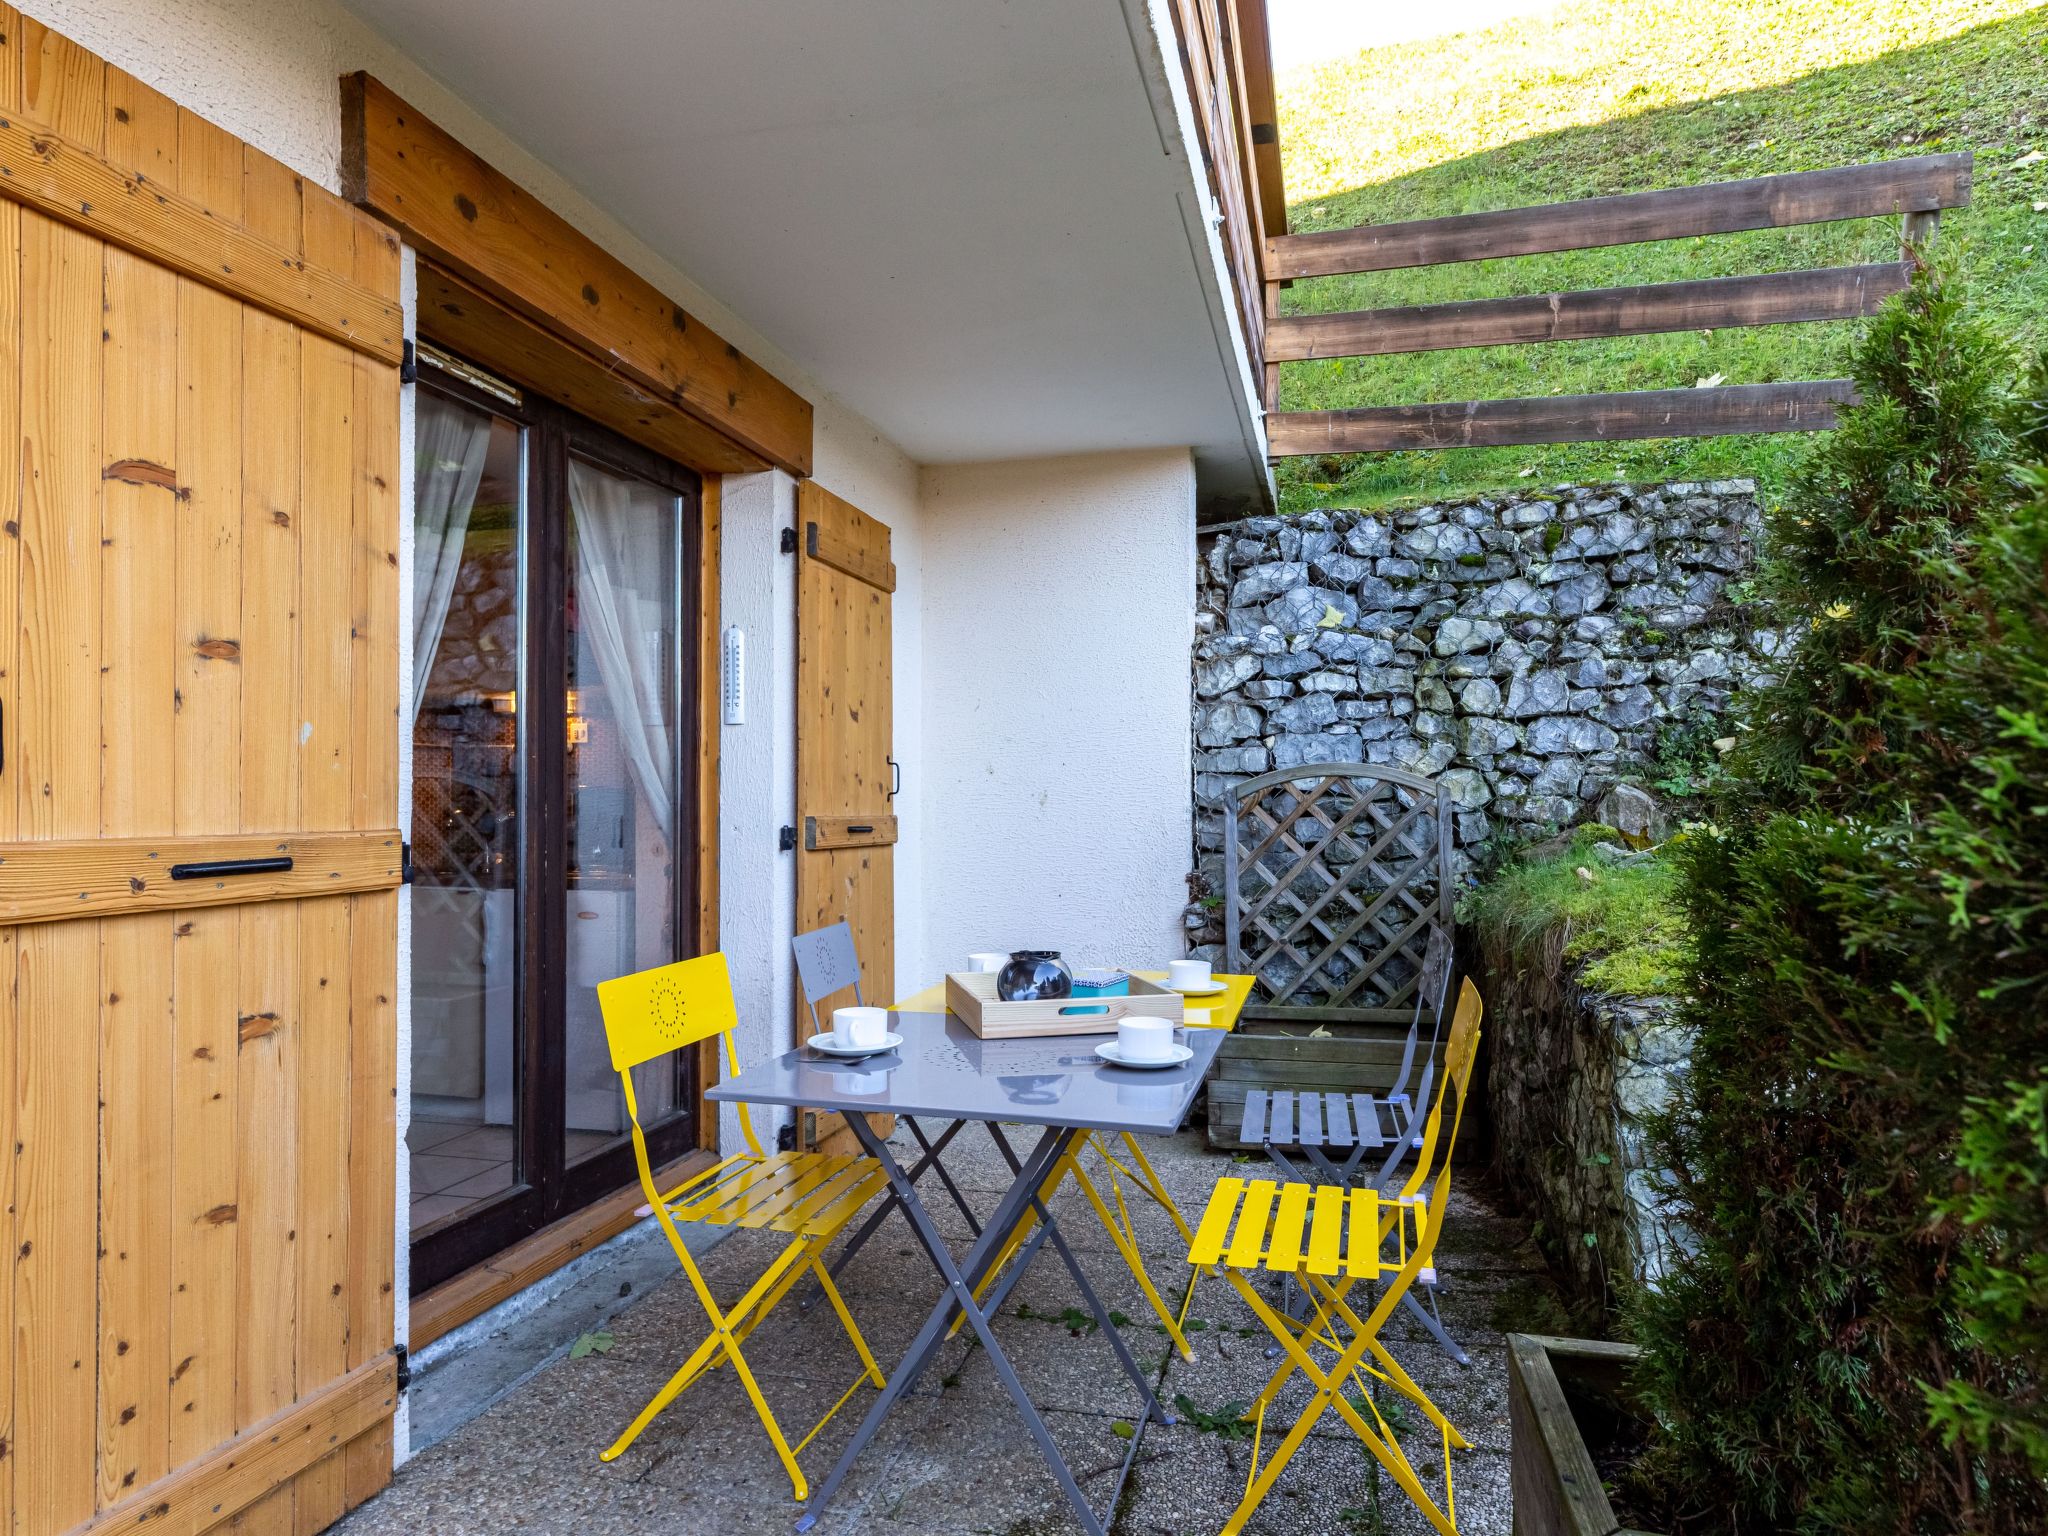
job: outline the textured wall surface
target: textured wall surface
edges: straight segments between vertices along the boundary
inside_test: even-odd
[[[1727,590],[1750,567],[1759,512],[1750,481],[1580,488],[1381,513],[1343,510],[1251,519],[1203,537],[1193,671],[1196,803],[1213,809],[1227,785],[1264,771],[1315,760],[1368,761],[1441,778],[1453,793],[1460,855],[1497,831],[1571,823],[1612,784],[1640,770],[1664,723],[1721,710],[1735,689],[1763,673],[1778,639],[1750,624]],[[1206,878],[1220,891],[1221,819],[1210,809],[1197,825]]]
[[[1134,964],[1180,956],[1191,828],[1188,652],[1194,599],[1194,476],[1187,452],[1145,452],[925,469],[923,477],[925,782],[906,777],[906,790],[922,804],[929,839],[925,873],[926,961],[935,976],[977,950],[1049,946],[1081,960]]]
[[[1649,1146],[1648,1121],[1665,1106],[1690,1054],[1691,1034],[1672,1021],[1672,1002],[1662,998],[1620,998],[1587,991],[1576,982],[1580,966],[1562,960],[1566,934],[1554,929],[1517,944],[1492,933],[1480,935],[1481,985],[1487,1001],[1488,1109],[1494,1137],[1494,1171],[1521,1208],[1541,1220],[1555,1269],[1586,1322],[1603,1321],[1630,1286],[1655,1283],[1687,1235],[1661,1208],[1666,1179]]]

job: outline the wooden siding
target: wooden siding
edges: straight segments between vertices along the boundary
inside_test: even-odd
[[[0,1278],[0,1531],[45,1536],[160,1519],[164,1528],[317,1531],[389,1479],[393,1315],[397,696],[397,245],[388,230],[55,33],[0,7],[0,110],[41,171],[0,181],[0,337],[0,437],[17,445],[0,543],[0,915],[0,1048],[0,1221],[11,1262]],[[182,860],[276,852],[303,854],[292,875],[177,884],[148,872]],[[97,175],[122,205],[98,218],[50,205],[50,177]]]

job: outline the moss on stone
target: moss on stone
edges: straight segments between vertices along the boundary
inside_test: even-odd
[[[1690,943],[1677,902],[1677,875],[1670,863],[1654,853],[1634,856],[1626,862],[1608,864],[1594,847],[1617,837],[1611,828],[1588,824],[1575,829],[1567,842],[1549,842],[1506,864],[1461,903],[1460,920],[1494,931],[1511,944],[1522,944],[1551,929],[1563,929],[1563,958],[1584,964],[1580,983],[1591,990],[1622,996],[1657,996],[1669,993],[1676,984]]]

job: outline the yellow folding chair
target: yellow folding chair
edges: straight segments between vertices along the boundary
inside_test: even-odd
[[[746,1148],[665,1193],[657,1191],[637,1107],[632,1072],[642,1064],[717,1035],[723,1038],[728,1069],[737,1076],[736,1010],[725,956],[715,953],[600,983],[597,988],[613,1066],[620,1073],[642,1187],[711,1323],[711,1332],[602,1456],[607,1463],[621,1455],[660,1412],[698,1378],[730,1361],[792,1482],[795,1499],[806,1499],[809,1486],[795,1458],[864,1382],[881,1389],[885,1379],[820,1257],[828,1243],[887,1182],[878,1164],[868,1157],[792,1152],[763,1153],[744,1104],[737,1106]],[[816,1277],[859,1357],[864,1371],[795,1446],[789,1444],[739,1347],[808,1270]],[[721,1311],[677,1228],[690,1223],[784,1232],[791,1240],[750,1289],[729,1309]]]
[[[1256,1423],[1247,1489],[1221,1536],[1237,1536],[1323,1413],[1334,1408],[1434,1527],[1447,1536],[1456,1536],[1451,1450],[1470,1446],[1380,1342],[1379,1331],[1421,1274],[1432,1265],[1450,1194],[1451,1160],[1479,1038],[1482,1003],[1470,980],[1466,980],[1446,1049],[1443,1083],[1429,1116],[1415,1176],[1399,1195],[1325,1185],[1230,1178],[1218,1182],[1188,1252],[1196,1273],[1216,1265],[1274,1336],[1285,1357],[1245,1416]],[[1384,1382],[1413,1402],[1439,1433],[1443,1455],[1443,1504],[1434,1501],[1373,1400],[1373,1382]],[[1260,1467],[1265,1413],[1296,1369],[1307,1375],[1317,1390],[1269,1461]],[[1316,1304],[1305,1325],[1286,1318],[1260,1295],[1247,1274],[1260,1269],[1294,1277]],[[1360,1281],[1385,1282],[1371,1310],[1361,1318],[1346,1295]],[[1446,1097],[1455,1095],[1449,1132],[1437,1157]],[[1326,1370],[1312,1351],[1317,1347],[1336,1355]],[[1344,1395],[1355,1379],[1364,1411]],[[1437,1172],[1426,1196],[1420,1190],[1432,1165]]]

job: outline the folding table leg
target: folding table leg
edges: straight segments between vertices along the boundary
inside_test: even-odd
[[[957,1265],[907,1177],[863,1116],[848,1120],[866,1151],[878,1160],[918,1239],[947,1288],[817,1495],[811,1509],[795,1525],[799,1532],[808,1531],[839,1488],[857,1457],[870,1443],[895,1403],[911,1388],[936,1353],[955,1309],[963,1311],[1088,1536],[1105,1536],[1104,1527],[1087,1502],[1049,1432],[995,1338],[984,1313],[974,1300],[973,1289],[1030,1203],[1049,1166],[1082,1134],[1079,1130],[1048,1127],[970,1251],[965,1272]]]
[[[1125,1371],[1141,1394],[1145,1415],[1167,1424],[1174,1422],[1160,1407],[1152,1386],[1079,1265],[1038,1190],[1034,1188],[1031,1203],[1042,1228],[1056,1248],[1094,1317],[1098,1327],[1110,1343]],[[1014,1171],[1021,1172],[1021,1168],[999,1126],[991,1122],[989,1128],[999,1150]]]
[[[899,1203],[892,1187],[845,1244],[829,1268],[829,1273],[835,1280]],[[915,1184],[929,1168],[941,1168],[940,1155],[967,1122],[959,1119],[953,1120],[935,1141],[929,1142],[913,1118],[904,1116],[925,1153],[908,1173],[909,1182]],[[949,1192],[970,1226],[978,1233],[975,1217],[948,1176],[945,1181]],[[807,1311],[825,1297],[822,1287],[815,1282],[799,1304],[799,1311]]]

